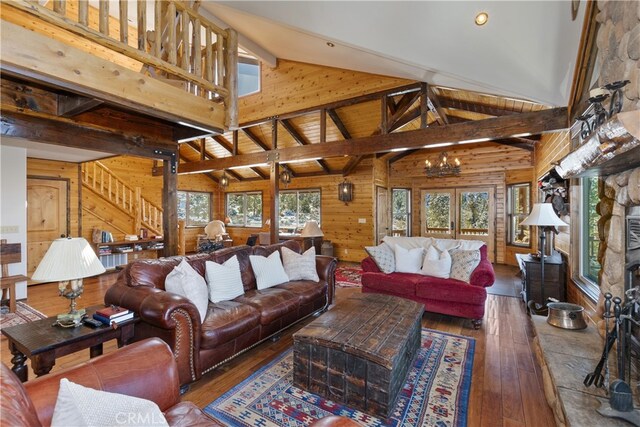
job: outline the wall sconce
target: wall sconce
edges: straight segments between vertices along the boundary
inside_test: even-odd
[[[280,180],[283,185],[287,188],[292,179],[292,175],[293,175],[290,169],[285,165],[284,165],[280,174]]]
[[[229,179],[227,175],[226,176],[226,171],[223,171],[223,173],[219,181],[219,183],[220,187],[224,190],[228,187],[229,183]]]
[[[345,204],[352,201],[353,197],[353,184],[345,179],[342,183],[338,184],[338,196],[339,200],[345,202]]]

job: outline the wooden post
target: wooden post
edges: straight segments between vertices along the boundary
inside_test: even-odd
[[[427,128],[428,123],[427,119],[428,105],[428,87],[426,83],[421,83],[420,106],[420,128],[423,129]]]
[[[380,123],[381,134],[387,134],[388,132],[388,104],[387,99],[388,101],[387,95],[383,95],[381,98],[381,125]]]
[[[320,112],[320,143],[322,143],[326,142],[326,109],[321,109]]]
[[[178,218],[177,211],[177,173],[173,173],[171,169],[171,160],[164,160],[163,171],[163,221],[164,256],[171,256],[176,254],[178,250],[176,227]]]
[[[212,82],[214,81],[213,64],[214,64],[213,57],[212,34],[211,30],[206,26],[205,37],[205,70],[204,77],[207,81]]]
[[[233,148],[232,155],[234,156],[238,155],[238,150],[239,136],[239,132],[238,130],[234,130],[233,133]]]
[[[178,220],[178,255],[184,256],[186,253],[186,246],[185,241],[186,243],[185,234],[185,220]]]
[[[176,28],[176,8],[174,2],[169,2],[167,8],[167,16],[168,46],[166,50],[168,51],[168,60],[172,65],[176,65],[177,61]]]
[[[66,1],[62,0],[54,0],[53,3],[53,10],[63,16],[65,16],[66,10]]]
[[[146,53],[147,45],[147,16],[146,18],[147,5],[146,0],[137,0],[137,17],[138,45],[138,49]]]
[[[161,48],[163,35],[162,34],[162,12],[163,0],[156,0],[154,4],[154,50],[156,58],[161,58]]]
[[[230,128],[236,128],[238,124],[237,87],[237,69],[238,53],[237,32],[229,28],[227,37],[226,50],[227,54],[225,68],[226,73],[225,78],[226,82],[225,87],[229,92],[225,101],[226,107],[225,127]]]
[[[78,4],[78,21],[80,24],[84,26],[88,26],[88,1],[79,1]]]
[[[185,70],[189,69],[190,58],[189,39],[189,28],[190,18],[188,12],[185,10],[183,10],[181,16],[181,25],[182,29],[181,34],[182,53],[181,60],[181,67]]]
[[[136,186],[135,190],[135,194],[134,213],[134,229],[132,234],[138,235],[140,230],[142,226],[142,205],[141,188]]]
[[[109,0],[99,0],[99,31],[103,34],[107,36],[109,35]]]
[[[278,122],[277,118],[273,118],[272,121],[272,149],[274,150],[278,148],[278,142],[277,144],[278,138]]]
[[[120,0],[119,5],[119,9],[120,39],[123,43],[128,44],[128,0]]]
[[[279,221],[278,223],[279,211],[279,163],[275,162],[271,162],[270,181],[270,193],[271,197],[270,204],[270,243],[279,243]]]
[[[203,76],[202,75],[202,59],[201,36],[201,27],[200,20],[196,19],[193,23],[193,46],[192,69],[192,73],[199,77]]]

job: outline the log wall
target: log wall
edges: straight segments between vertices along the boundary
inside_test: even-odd
[[[324,233],[324,240],[331,240],[334,247],[334,255],[341,260],[357,262],[361,261],[366,255],[364,247],[374,244],[374,227],[373,206],[374,200],[372,172],[373,168],[371,159],[364,159],[347,179],[354,184],[354,200],[346,205],[338,199],[338,184],[343,181],[342,175],[332,175],[304,178],[293,178],[286,190],[305,189],[321,189],[321,228]],[[269,181],[260,181],[240,182],[232,181],[226,192],[262,191],[263,203],[263,223],[270,215],[269,209],[271,197],[269,186]],[[233,227],[228,227],[227,230],[234,241],[234,245],[244,244],[249,235],[263,231],[268,231],[268,227],[257,228]],[[224,218],[224,201],[217,215]],[[365,219],[365,224],[359,223],[358,219]]]
[[[471,146],[462,145],[455,148],[447,147],[450,159],[457,157],[462,165],[462,172],[459,177],[439,178],[427,178],[424,173],[424,162],[428,158],[433,164],[442,150],[421,150],[394,163],[390,169],[390,187],[407,188],[412,188],[412,227],[414,235],[419,235],[421,216],[420,192],[422,189],[490,186],[494,188],[496,220],[495,225],[496,238],[495,245],[496,250],[495,259],[497,263],[509,262],[506,247],[506,174],[522,170],[531,172],[531,165],[532,157],[530,152],[518,148],[490,143]]]

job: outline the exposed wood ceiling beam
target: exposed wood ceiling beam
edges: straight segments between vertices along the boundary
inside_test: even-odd
[[[442,106],[439,98],[435,93],[432,87],[428,85],[428,99],[431,103],[430,107],[436,118],[436,119],[440,125],[444,125],[449,124],[448,118],[446,112]]]
[[[57,114],[62,117],[72,117],[86,112],[103,104],[103,101],[91,98],[80,96],[76,96],[59,94],[58,97],[57,110],[58,108]]]
[[[242,130],[247,137],[255,144],[263,149],[263,150],[268,151],[270,150],[270,147],[263,142],[248,128],[243,128]]]
[[[280,121],[282,125],[298,144],[302,146],[311,144],[305,139],[294,127],[290,121],[285,119]],[[325,172],[330,174],[331,171],[327,164],[324,160],[320,159],[315,161]]]
[[[334,123],[337,128],[340,132],[345,140],[353,139],[345,125],[339,116],[339,115],[335,109],[326,109],[327,113]]]
[[[205,160],[215,159],[215,156],[208,152],[205,147],[205,139],[201,139],[200,144],[196,144],[194,141],[190,141],[184,144],[184,145],[188,146],[198,153],[204,154]],[[240,175],[233,170],[229,170],[225,172],[234,178],[239,181],[243,181],[245,179]],[[207,174],[211,176],[213,175]]]
[[[267,163],[276,157],[281,161],[301,160],[307,158],[363,155],[392,150],[399,147],[408,148],[417,148],[443,142],[460,141],[483,138],[502,139],[528,132],[536,134],[568,128],[567,107],[562,107],[540,111],[500,117],[478,121],[461,123],[452,125],[432,127],[398,133],[352,139],[347,143],[342,140],[304,146],[282,148],[268,152],[254,153],[213,160],[189,163],[181,173],[222,169],[234,166],[241,166]]]
[[[473,112],[493,116],[503,116],[521,114],[519,111],[501,109],[480,104],[466,102],[449,98],[441,97],[439,99],[441,108],[455,109]]]
[[[502,139],[491,141],[498,144],[507,145],[513,147],[522,149],[531,152],[534,150],[535,144],[534,142],[521,138],[505,138],[507,139]]]
[[[234,152],[234,147],[226,138],[221,135],[217,135],[213,137],[213,138],[220,146],[232,155],[236,155],[240,153]],[[269,177],[268,175],[262,172],[259,168],[255,167],[249,167],[255,173],[262,179],[268,179]]]
[[[11,106],[3,104],[1,109],[0,132],[3,136],[10,136],[29,139],[43,143],[97,151],[120,155],[135,155],[149,158],[166,159],[172,153],[177,153],[178,145],[174,141],[161,139],[154,135],[152,137],[133,131],[124,132],[117,129],[119,124],[115,123],[113,128],[78,122],[68,119],[35,112],[28,110],[19,110]],[[69,137],[73,135],[82,136],[77,138]],[[160,155],[155,150],[161,150]]]

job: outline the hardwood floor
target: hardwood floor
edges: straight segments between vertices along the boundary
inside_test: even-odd
[[[489,295],[482,327],[478,330],[474,330],[469,320],[428,313],[423,318],[423,327],[476,338],[475,353],[468,419],[468,426],[555,426],[553,415],[547,404],[543,393],[541,372],[531,346],[533,332],[523,304],[519,299],[501,296]],[[199,381],[193,384],[182,399],[192,401],[202,408],[292,345],[292,333],[302,327],[304,323],[286,331],[277,342],[268,341],[207,374]],[[57,296],[57,284],[46,284],[28,287],[28,304],[50,316],[63,312],[68,308],[68,301]],[[99,277],[85,280],[85,292],[77,302],[80,307],[101,303],[106,290],[116,278],[116,274],[108,274]],[[88,350],[60,358],[53,369],[57,370],[74,365],[88,359]],[[496,271],[498,281],[512,281],[516,271],[515,267],[501,266]],[[11,355],[7,348],[6,339],[0,341],[0,360],[10,366]],[[359,292],[358,288],[338,288],[336,294],[337,301],[353,292]],[[105,353],[116,351],[115,341],[105,344]],[[33,377],[31,369],[29,375]]]

